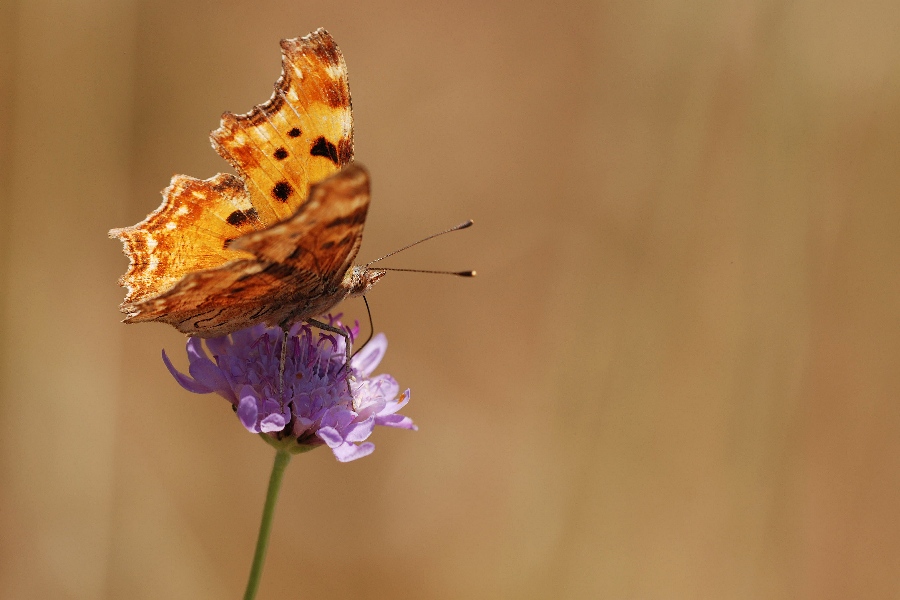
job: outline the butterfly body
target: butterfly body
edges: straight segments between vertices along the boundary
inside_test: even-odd
[[[321,29],[305,37],[282,41],[282,73],[271,99],[243,115],[224,114],[219,128],[210,134],[214,149],[232,164],[239,176],[220,174],[205,180],[177,175],[165,191],[162,205],[137,225],[109,231],[111,236],[121,240],[131,264],[119,282],[129,290],[121,307],[128,323],[156,321],[170,324],[184,333],[205,337],[220,336],[257,324],[284,325],[322,315],[350,296],[362,294],[383,276],[385,271],[352,265],[360,246],[369,203],[370,187],[368,171],[353,162],[352,120],[346,65],[331,35]]]

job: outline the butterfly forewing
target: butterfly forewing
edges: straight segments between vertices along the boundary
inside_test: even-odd
[[[133,226],[110,231],[110,235],[121,240],[131,260],[128,271],[120,279],[120,284],[129,288],[122,307],[157,296],[162,290],[170,288],[188,273],[217,266],[227,261],[248,256],[228,247],[227,241],[262,227],[255,210],[246,195],[242,182],[232,175],[220,174],[208,180],[201,180],[177,174],[163,193],[165,200],[161,206],[143,221]]]
[[[243,115],[224,113],[220,127],[211,134],[214,147],[243,176],[252,202],[267,226],[292,215],[307,197],[311,184],[322,180],[336,172],[353,159],[352,118],[346,65],[337,45],[327,32],[320,30],[303,38],[282,41],[282,75],[276,83],[273,98]]]

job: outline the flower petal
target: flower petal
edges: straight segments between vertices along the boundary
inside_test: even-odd
[[[207,356],[202,344],[202,339],[197,337],[189,337],[186,344],[186,348],[189,360],[192,363],[201,360],[209,360],[208,356]]]
[[[388,402],[384,409],[377,414],[381,415],[388,415],[393,414],[401,409],[409,403],[409,387],[406,390],[397,402]]]
[[[400,410],[406,406],[410,398],[410,391],[408,388],[398,401],[378,402],[372,402],[363,412],[368,415],[374,412],[376,424],[382,426],[414,430],[418,430],[411,419],[402,415],[397,414]]]
[[[335,449],[344,443],[343,438],[335,427],[325,426],[327,427],[321,427],[315,434],[327,444],[330,448]]]
[[[231,387],[219,367],[208,358],[199,338],[191,338],[187,344],[187,349],[190,363],[189,368],[190,375],[197,381],[234,403],[236,399]]]
[[[392,399],[396,397],[400,389],[399,383],[391,376],[387,374],[382,374],[370,379],[370,385],[372,386],[373,392],[387,399]]]
[[[194,393],[202,394],[206,393],[210,393],[214,391],[213,389],[200,382],[196,381],[188,376],[181,373],[176,369],[168,358],[164,349],[162,352],[162,356],[164,363],[169,371],[179,384],[185,389]]]
[[[358,371],[364,377],[368,377],[378,365],[386,352],[387,346],[387,338],[383,333],[379,333],[372,338],[351,360],[351,366]]]
[[[344,439],[349,442],[360,442],[366,440],[371,434],[374,428],[376,420],[374,416],[372,416],[362,421],[353,423],[352,423],[342,431]]]
[[[375,448],[374,444],[367,442],[358,446],[353,444],[347,443],[331,449],[339,462],[349,462],[367,456],[373,452]]]
[[[339,431],[343,431],[356,419],[357,415],[353,412],[345,407],[341,406],[335,406],[328,409],[321,421],[323,426],[332,427]]]
[[[411,418],[402,415],[394,414],[379,416],[375,416],[375,423],[380,426],[384,426],[412,430],[417,432],[418,428],[414,423]]]
[[[227,336],[220,336],[222,337],[206,338],[206,345],[212,353],[214,358],[226,354],[231,346],[231,339]]]
[[[279,431],[283,430],[286,424],[284,416],[279,413],[272,413],[265,417],[260,423],[260,431],[267,433]]]
[[[259,430],[256,423],[258,416],[257,399],[251,394],[247,393],[248,385],[242,391],[242,396],[239,403],[237,411],[237,416],[246,429],[257,434]]]

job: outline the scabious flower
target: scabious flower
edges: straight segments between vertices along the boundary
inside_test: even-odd
[[[389,374],[370,376],[383,357],[387,347],[386,337],[379,333],[352,358],[349,369],[345,368],[346,355],[344,337],[313,331],[307,324],[295,324],[290,330],[285,355],[283,381],[280,372],[281,348],[285,333],[279,328],[259,325],[224,336],[204,340],[212,358],[207,355],[200,338],[192,337],[187,342],[190,376],[177,371],[163,350],[163,359],[168,369],[182,387],[194,393],[218,393],[231,403],[240,421],[247,430],[261,435],[274,446],[296,454],[326,444],[340,462],[347,462],[369,455],[374,449],[374,444],[366,441],[376,425],[416,430],[412,420],[397,413],[409,402],[410,393],[408,389],[398,398],[399,385]],[[329,324],[348,331],[352,341],[358,335],[359,327],[345,328],[337,318],[328,316]]]

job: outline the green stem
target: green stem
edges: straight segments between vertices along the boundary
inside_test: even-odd
[[[255,552],[250,574],[243,600],[253,600],[257,593],[260,582],[273,521],[274,511],[285,469],[290,461],[292,455],[280,449],[276,454],[270,479]]]

